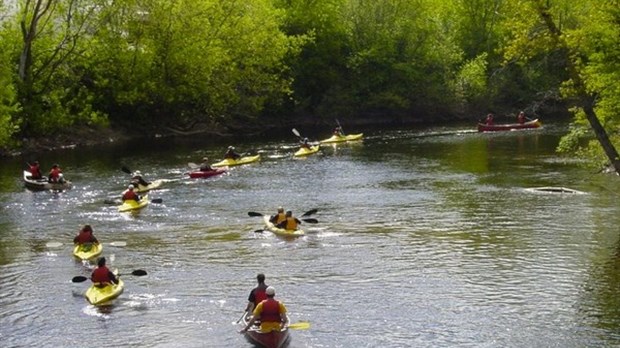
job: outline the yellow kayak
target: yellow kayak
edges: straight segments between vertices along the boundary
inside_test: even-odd
[[[159,188],[163,183],[164,181],[163,179],[159,179],[153,181],[148,185],[147,186],[139,184],[135,189],[136,192],[140,193],[147,192],[151,190]]]
[[[334,135],[327,139],[322,140],[319,142],[323,144],[328,143],[334,143],[352,141],[361,140],[363,136],[363,132],[358,134],[352,134],[344,136],[340,136]]]
[[[124,203],[117,207],[119,212],[124,212],[136,210],[139,210],[143,208],[149,204],[148,194],[143,196],[141,200],[138,202],[134,200],[127,200],[123,202]]]
[[[99,305],[111,300],[119,296],[123,292],[124,288],[124,283],[122,279],[118,275],[118,270],[113,271],[117,276],[118,280],[118,284],[109,284],[103,287],[98,287],[93,284],[89,287],[85,293],[86,299],[93,305]]]
[[[305,232],[304,231],[300,229],[296,230],[288,230],[276,227],[274,224],[269,221],[270,217],[268,216],[263,216],[263,218],[265,225],[265,229],[275,234],[276,235],[283,237],[297,237],[304,236]]]
[[[259,160],[260,158],[260,154],[253,156],[245,156],[240,158],[236,160],[234,159],[228,158],[216,163],[212,164],[211,167],[215,167],[232,166],[247,164],[255,162]]]
[[[299,157],[306,156],[316,153],[319,151],[320,147],[317,145],[318,146],[313,146],[308,149],[309,148],[304,147],[300,147],[300,149],[295,152],[294,155],[295,157]]]
[[[87,243],[85,244],[79,244],[74,246],[73,253],[74,256],[82,260],[88,260],[93,258],[101,254],[104,246],[100,243],[95,244],[91,243]]]

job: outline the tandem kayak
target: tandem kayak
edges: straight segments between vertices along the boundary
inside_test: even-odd
[[[192,178],[207,178],[223,174],[227,172],[227,170],[223,168],[217,168],[213,170],[203,171],[196,171],[188,173],[189,177]]]
[[[121,212],[126,212],[130,211],[139,210],[143,208],[149,204],[148,194],[143,196],[139,202],[134,200],[126,200],[119,206],[118,207],[118,211]]]
[[[147,192],[151,190],[159,188],[164,182],[164,180],[162,179],[152,181],[149,185],[142,185],[140,184],[135,187],[135,192],[140,193]]]
[[[260,154],[253,156],[245,156],[238,159],[237,160],[229,158],[223,160],[219,162],[215,163],[210,166],[215,167],[233,166],[247,164],[255,162],[259,160],[260,158]]]
[[[87,243],[85,244],[79,244],[74,246],[73,253],[74,256],[82,260],[88,260],[93,258],[101,254],[104,246],[100,243],[92,244],[94,243]]]
[[[266,348],[281,348],[285,347],[289,344],[290,338],[290,333],[288,328],[284,328],[283,330],[277,331],[265,332],[267,333],[261,332],[258,326],[254,326],[247,330],[244,335],[248,341],[256,346]],[[247,325],[248,321],[244,315],[243,324]]]
[[[64,190],[72,188],[72,183],[69,181],[65,181],[61,183],[53,182],[54,183],[48,182],[48,177],[44,177],[40,179],[33,179],[30,172],[24,169],[23,174],[23,179],[25,187],[34,190],[58,190],[56,191]]]
[[[310,155],[318,152],[320,148],[318,145],[316,146],[312,146],[309,148],[304,147],[300,147],[300,149],[295,152],[293,156],[296,157],[301,157]]]
[[[343,136],[333,135],[330,138],[326,139],[320,141],[321,144],[330,143],[337,143],[341,142],[354,141],[361,140],[363,136],[363,132],[358,134],[352,134]]]
[[[481,123],[478,123],[478,132],[501,131],[507,131],[523,129],[531,129],[541,127],[541,122],[537,119],[536,119],[523,123],[505,124],[489,125]]]
[[[276,227],[274,224],[269,221],[270,217],[268,216],[263,216],[264,223],[265,225],[264,229],[269,231],[273,233],[278,236],[285,237],[297,237],[304,236],[305,232],[304,231],[300,229],[296,230],[288,230]]]
[[[89,287],[85,293],[86,299],[93,305],[100,305],[105,303],[116,298],[123,292],[124,288],[124,283],[122,279],[118,275],[118,270],[113,271],[117,276],[118,284],[109,284],[102,287],[99,287],[94,284]]]

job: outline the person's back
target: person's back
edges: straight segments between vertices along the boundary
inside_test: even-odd
[[[265,275],[261,273],[257,275],[257,279],[258,285],[250,291],[248,298],[248,303],[245,310],[248,315],[251,314],[258,304],[264,300],[267,299],[266,290],[268,286],[265,282]]]
[[[91,280],[95,285],[99,287],[103,287],[111,283],[118,284],[118,280],[114,274],[108,269],[106,265],[106,261],[105,257],[101,257],[98,261],[98,266],[91,274]]]
[[[486,124],[489,125],[493,125],[494,123],[494,118],[492,114],[488,114],[486,120]]]
[[[56,164],[54,164],[51,169],[49,173],[49,181],[52,182],[59,182],[60,180],[61,175],[62,171],[58,165]]]
[[[518,123],[520,124],[524,124],[526,120],[526,117],[523,111],[522,111],[518,114],[517,119]]]
[[[122,198],[123,201],[130,200],[132,200],[139,201],[140,199],[139,195],[136,194],[134,190],[134,187],[131,183],[128,187],[128,189],[123,193]]]
[[[285,220],[276,225],[278,226],[276,227],[282,228],[288,230],[297,230],[298,226],[301,222],[301,221],[296,218],[292,216],[292,212],[291,211],[287,211]]]
[[[277,214],[273,215],[270,219],[270,222],[274,224],[275,225],[277,225],[281,223],[286,220],[286,215],[284,211],[283,207],[279,207],[277,211]]]
[[[225,159],[231,159],[236,160],[240,158],[241,156],[237,153],[235,152],[235,148],[231,146],[229,146],[224,156]]]
[[[32,179],[39,180],[37,179],[42,179],[42,174],[40,168],[39,162],[37,161],[33,162],[35,163],[29,165],[29,171],[31,174]]]
[[[254,324],[256,320],[260,320],[260,328],[261,332],[279,331],[288,324],[288,317],[286,308],[282,302],[275,300],[275,289],[269,285],[266,290],[267,299],[259,303],[254,310],[252,319],[247,324],[245,328],[240,332],[245,332]]]
[[[79,233],[74,239],[74,244],[84,245],[85,244],[94,244],[98,243],[98,241],[93,234],[92,227],[89,225],[85,225],[79,232]]]

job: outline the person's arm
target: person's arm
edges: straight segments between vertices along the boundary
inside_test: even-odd
[[[289,323],[290,319],[289,320],[288,314],[286,308],[284,304],[280,302],[280,309],[281,325],[281,329],[283,329],[287,327]]]
[[[254,310],[252,313],[252,317],[245,327],[239,332],[241,333],[245,333],[254,323],[257,319],[260,319],[260,314],[262,311],[262,302],[258,304],[258,305]]]
[[[110,271],[108,274],[108,275],[110,279],[114,284],[118,284],[118,279],[114,273]]]

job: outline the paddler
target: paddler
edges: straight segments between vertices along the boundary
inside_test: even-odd
[[[203,157],[203,161],[200,166],[199,170],[204,172],[208,171],[212,171],[214,170],[210,165],[208,162],[209,159],[207,157]]]
[[[141,198],[134,190],[134,185],[130,184],[129,186],[128,184],[128,189],[123,192],[122,199],[123,202],[127,200],[134,200],[138,202],[139,202]]]
[[[93,234],[93,230],[91,226],[87,224],[80,230],[78,234],[74,239],[74,244],[84,245],[87,244],[98,244],[99,242],[95,236]]]
[[[99,258],[97,263],[98,267],[92,272],[91,277],[92,282],[98,287],[104,287],[109,284],[113,283],[118,285],[118,280],[114,273],[109,270],[106,265],[106,261],[105,257]]]
[[[288,325],[289,319],[285,305],[281,302],[274,299],[275,295],[275,289],[270,286],[265,290],[267,299],[259,303],[253,311],[253,316],[244,328],[239,333],[245,333],[253,325],[255,321],[260,319],[260,332],[267,333],[273,331],[280,331]]]
[[[285,220],[275,226],[279,227],[277,228],[282,228],[288,230],[297,230],[298,226],[301,222],[300,220],[292,216],[292,211],[287,211],[285,215]]]
[[[279,208],[278,206],[277,214],[276,214],[272,216],[271,217],[269,221],[275,225],[277,225],[281,223],[286,220],[286,215],[282,206],[280,206]]]
[[[38,161],[34,161],[32,164],[28,163],[29,169],[30,174],[31,172],[31,178],[35,180],[42,179],[43,177],[40,169],[40,165]]]
[[[136,187],[138,187],[138,185],[146,186],[150,185],[150,182],[147,182],[142,176],[141,172],[139,171],[135,171],[133,174],[131,181],[132,184]]]
[[[258,284],[256,287],[252,289],[250,293],[248,298],[248,302],[245,311],[248,318],[251,315],[253,311],[260,302],[267,299],[266,290],[268,286],[265,282],[265,274],[259,273],[256,277]]]
[[[309,150],[311,149],[311,146],[310,146],[308,138],[306,138],[308,137],[304,138],[300,145],[301,148],[305,148]]]
[[[224,156],[224,159],[231,159],[236,160],[242,157],[241,156],[241,155],[235,152],[235,148],[233,146],[229,146]]]

